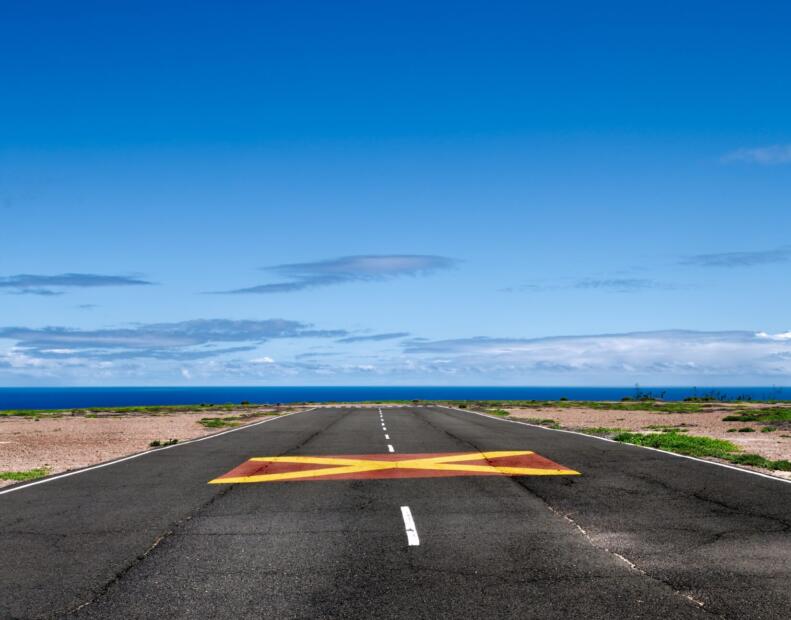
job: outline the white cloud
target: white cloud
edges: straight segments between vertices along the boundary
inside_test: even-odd
[[[760,332],[756,333],[756,337],[769,340],[780,341],[791,341],[791,331],[774,334],[770,334],[766,332]]]
[[[483,337],[440,341],[414,342],[406,347],[407,352],[425,357],[440,355],[444,361],[451,355],[454,367],[478,368],[487,373],[521,373],[533,379],[538,375],[564,375],[572,377],[605,376],[628,378],[633,375],[652,376],[661,382],[661,377],[731,377],[756,376],[776,377],[791,375],[791,332],[773,335],[740,331],[710,332],[673,330],[664,331],[574,336],[528,339]]]
[[[743,162],[760,164],[765,165],[771,165],[791,163],[791,145],[788,144],[784,145],[772,145],[763,147],[745,148],[741,148],[728,153],[721,158],[723,162]]]
[[[48,357],[17,346],[0,351],[0,382],[8,385],[31,384],[114,385],[169,384],[186,379],[199,384],[277,384],[286,385],[347,384],[572,385],[625,385],[637,382],[650,385],[730,385],[791,384],[791,332],[745,331],[712,332],[669,330],[658,331],[535,338],[479,337],[442,340],[413,339],[405,341],[399,353],[368,350],[340,351],[334,356],[309,359],[296,355],[304,349],[295,342],[272,357],[261,350],[251,359],[244,359],[245,354],[190,358],[188,370],[182,360],[167,358],[130,359],[83,356],[80,350],[69,356]]]

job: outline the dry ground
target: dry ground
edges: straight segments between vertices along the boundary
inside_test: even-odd
[[[157,415],[124,415],[89,418],[80,416],[42,417],[37,420],[24,417],[0,417],[0,471],[22,471],[45,467],[53,474],[98,463],[149,449],[151,441],[175,439],[182,441],[227,430],[206,428],[198,422],[203,417],[226,417],[240,412],[219,413],[208,411],[200,413],[177,413]],[[239,423],[242,424],[260,421],[262,417],[252,417]],[[0,480],[0,486],[7,486],[15,482]]]
[[[209,429],[198,423],[201,418],[237,415],[242,411],[220,412],[205,411],[198,413],[102,415],[95,418],[79,416],[42,417],[37,420],[25,417],[0,417],[0,471],[22,471],[45,467],[53,474],[98,463],[149,449],[151,441],[175,439],[182,441],[215,433],[226,429]],[[725,422],[721,419],[735,408],[745,409],[751,406],[742,403],[738,405],[718,404],[700,413],[669,413],[594,409],[583,407],[566,407],[508,408],[510,417],[523,420],[553,419],[563,428],[577,430],[603,427],[631,431],[652,432],[651,426],[677,427],[686,429],[689,435],[700,435],[729,440],[740,446],[745,452],[755,453],[770,459],[791,459],[791,431],[781,430],[770,433],[761,433],[762,425],[752,422]],[[753,427],[757,431],[750,433],[726,432],[731,428]],[[261,417],[251,417],[239,423],[244,424],[259,421]],[[791,477],[786,472],[771,472],[782,477]],[[0,480],[0,487],[14,482]],[[256,414],[269,411],[257,409]]]
[[[736,409],[746,409],[757,405],[733,404],[718,404],[707,411],[695,413],[668,413],[620,410],[603,410],[580,407],[549,407],[517,409],[507,409],[513,419],[553,419],[564,429],[579,430],[604,427],[636,432],[653,432],[652,426],[678,427],[687,430],[687,434],[728,440],[741,447],[744,452],[758,454],[772,460],[791,459],[791,431],[783,430],[765,433],[761,431],[764,425],[753,422],[726,422],[721,419]],[[746,427],[754,428],[756,432],[728,432],[729,429],[737,429]],[[786,478],[791,477],[786,472],[771,472],[775,475]]]

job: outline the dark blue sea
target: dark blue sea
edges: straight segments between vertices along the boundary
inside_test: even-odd
[[[712,395],[725,400],[747,399],[758,400],[791,400],[791,388],[765,387],[639,387],[507,387],[485,386],[448,387],[438,386],[385,386],[363,387],[359,386],[323,387],[236,387],[140,387],[0,388],[0,409],[30,409],[112,407],[116,406],[239,403],[243,401],[258,403],[401,400],[554,400],[562,398],[573,400],[616,400],[649,394],[666,400],[682,400],[687,397]]]

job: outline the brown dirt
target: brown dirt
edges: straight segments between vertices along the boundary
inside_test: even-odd
[[[567,408],[551,407],[519,409],[509,409],[510,416],[516,419],[553,419],[562,427],[568,429],[580,429],[602,427],[622,429],[628,431],[651,432],[650,426],[676,426],[687,429],[689,435],[699,435],[732,441],[745,452],[758,454],[772,460],[786,459],[791,461],[791,430],[779,430],[769,433],[760,432],[764,425],[753,422],[725,422],[721,420],[734,406],[718,405],[709,410],[697,413],[658,413],[641,411],[605,410],[571,407]],[[756,432],[726,432],[730,429],[752,427]],[[786,472],[770,472],[776,475],[786,478],[791,476]],[[744,409],[744,404],[740,404],[737,408]]]
[[[37,420],[21,417],[0,417],[0,471],[22,471],[43,467],[48,467],[53,474],[110,460],[149,449],[149,444],[155,440],[177,439],[181,441],[220,432],[227,429],[207,429],[197,422],[204,417],[224,417],[238,412],[222,414],[214,412],[197,413],[178,413],[162,415],[142,415],[104,416],[96,418],[74,417],[43,417]],[[240,424],[261,421],[261,417],[252,417]],[[7,486],[15,482],[0,480],[0,486]]]

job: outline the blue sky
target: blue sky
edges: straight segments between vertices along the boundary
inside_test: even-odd
[[[10,2],[0,11],[0,385],[352,384],[681,385],[791,384],[791,290],[787,284],[791,259],[791,48],[786,31],[791,9],[782,2],[536,3],[188,2]]]

